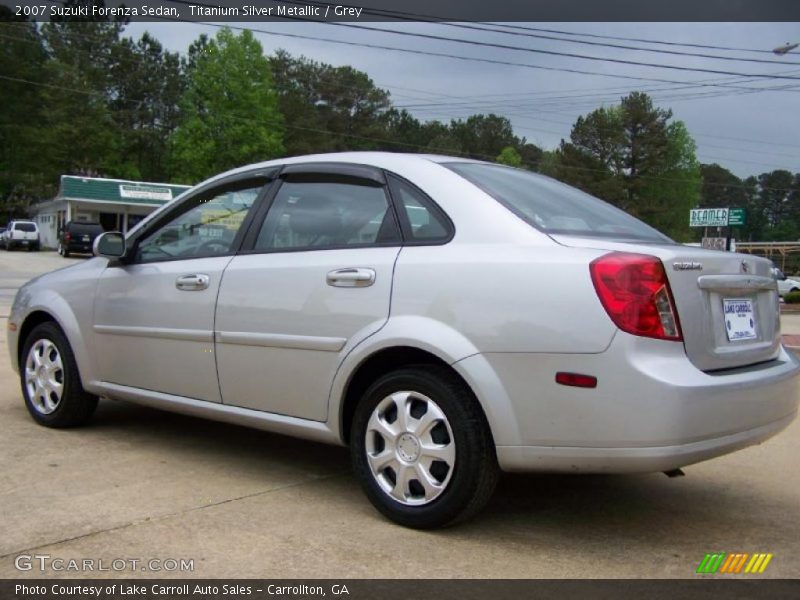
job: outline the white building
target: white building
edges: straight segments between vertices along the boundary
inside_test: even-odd
[[[62,175],[58,193],[54,199],[35,204],[32,208],[35,219],[39,226],[42,247],[57,247],[58,232],[65,223],[72,221],[99,222],[106,230],[116,230],[125,233],[143,218],[157,208],[172,200],[191,186]]]

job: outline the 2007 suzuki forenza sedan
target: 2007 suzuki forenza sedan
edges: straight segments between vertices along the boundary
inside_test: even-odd
[[[385,516],[410,527],[432,528],[470,517],[490,498],[499,471],[628,472],[668,471],[763,441],[790,424],[798,409],[798,363],[780,344],[777,290],[767,259],[680,246],[626,213],[577,190],[537,174],[481,162],[447,157],[377,153],[348,153],[291,158],[241,168],[204,182],[156,212],[128,234],[106,233],[95,242],[96,259],[36,278],[18,291],[9,320],[9,346],[29,412],[38,423],[53,427],[77,426],[91,417],[99,397],[117,399],[351,447],[353,467],[369,499]]]

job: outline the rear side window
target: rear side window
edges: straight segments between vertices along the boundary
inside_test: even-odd
[[[336,181],[283,181],[268,211],[253,250],[305,250],[372,245],[383,243],[399,243],[399,236],[383,187]]]
[[[664,243],[673,242],[666,236],[627,213],[599,199],[553,179],[519,169],[484,163],[449,163],[444,165],[480,188],[536,228],[547,233]]]
[[[390,176],[389,181],[391,192],[397,206],[405,218],[406,239],[414,242],[429,243],[443,242],[449,240],[453,233],[452,225],[440,208],[433,203],[425,194],[409,183],[397,177]]]
[[[19,223],[14,223],[14,230],[18,231],[27,232],[36,232],[36,226],[34,223],[23,222]]]

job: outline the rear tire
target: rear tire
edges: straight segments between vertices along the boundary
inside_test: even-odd
[[[398,370],[382,376],[367,390],[356,409],[351,430],[351,459],[355,473],[370,501],[386,517],[404,526],[420,529],[435,529],[468,519],[482,509],[491,497],[499,476],[495,447],[488,424],[477,400],[462,380],[446,367],[419,365]]]
[[[28,411],[36,422],[47,427],[58,428],[74,427],[84,424],[91,418],[97,407],[98,398],[84,391],[73,352],[67,340],[60,328],[54,322],[45,322],[35,327],[26,338],[20,360],[20,377],[23,394]]]

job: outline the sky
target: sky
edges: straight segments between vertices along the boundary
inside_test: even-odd
[[[697,156],[702,163],[717,163],[743,177],[781,168],[800,173],[800,48],[781,57],[769,52],[746,52],[739,49],[768,51],[788,43],[800,42],[800,23],[516,23],[512,25],[566,32],[714,46],[738,49],[723,50],[605,39],[516,29],[517,36],[431,23],[348,23],[382,30],[372,31],[326,23],[232,23],[252,30],[268,55],[279,49],[337,66],[350,65],[369,74],[377,86],[390,91],[394,106],[406,108],[420,120],[464,118],[472,114],[492,112],[510,118],[516,134],[543,148],[553,149],[568,136],[575,119],[602,105],[612,105],[632,90],[648,91],[658,107],[671,109],[675,118],[685,122],[698,147]],[[125,33],[135,38],[148,31],[170,50],[183,52],[202,32],[213,36],[219,28],[198,23],[166,23],[136,22],[129,25]],[[386,29],[556,52],[735,73],[735,75],[650,67],[396,35]],[[317,40],[283,37],[279,33],[379,45],[490,60],[592,72],[583,74],[349,46]],[[531,34],[660,50],[653,52],[581,44],[570,41],[535,38]],[[667,54],[662,50],[773,61],[769,64]],[[727,86],[685,87],[700,82]],[[617,75],[666,81],[627,80]],[[777,74],[797,79],[765,78]]]

